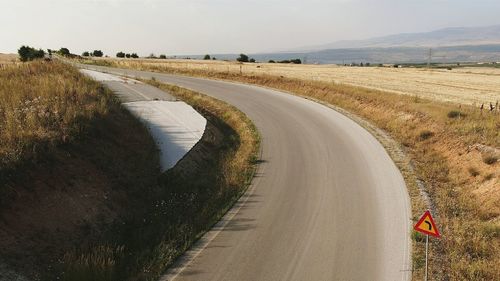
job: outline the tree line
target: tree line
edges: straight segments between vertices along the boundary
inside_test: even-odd
[[[40,59],[45,57],[46,53],[43,49],[37,49],[27,46],[22,46],[18,51],[19,56],[21,61],[30,61],[36,59]],[[68,48],[63,47],[58,50],[54,51],[50,49],[47,50],[50,58],[53,52],[58,54],[62,56],[71,57],[77,57],[77,55],[72,54]],[[100,50],[95,50],[93,51],[86,51],[82,53],[82,57],[103,57],[104,53]],[[253,58],[251,58],[247,55],[242,53],[235,59],[239,62],[245,63],[244,62],[254,63],[257,61]],[[126,53],[121,51],[116,54],[116,58],[139,58],[138,53]],[[285,63],[300,64],[303,62],[299,59],[291,59],[289,60],[283,60],[279,61],[269,60],[268,63]],[[154,54],[150,54],[147,58],[160,59],[167,59],[166,55],[163,54],[158,57]],[[207,54],[202,58],[205,60],[216,60],[216,58]]]
[[[292,59],[288,60],[280,60],[282,61],[269,60],[268,63],[287,63],[298,64],[302,64],[302,63],[301,59]],[[253,58],[250,58],[248,55],[244,54],[240,54],[238,58],[236,60],[239,62],[247,62],[254,63],[257,61]]]
[[[42,49],[36,49],[32,47],[23,45],[18,49],[18,53],[19,57],[22,62],[31,61],[37,59],[51,59],[53,53],[60,54],[58,55],[69,57],[76,57],[76,55],[70,53],[69,49],[64,47],[63,47],[58,50],[47,49],[47,53]]]
[[[97,57],[103,57],[104,53],[100,50],[95,50],[91,52],[90,51],[86,51],[82,53],[82,56],[85,57],[90,57],[88,56]]]
[[[138,53],[125,53],[121,51],[116,54],[117,59],[118,58],[138,58],[140,57],[136,54]]]

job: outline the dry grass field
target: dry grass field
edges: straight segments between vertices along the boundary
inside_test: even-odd
[[[240,73],[240,69],[246,75],[269,75],[306,80],[341,83],[373,89],[448,102],[454,102],[480,106],[482,104],[495,103],[500,100],[500,68],[457,68],[452,70],[440,69],[373,67],[349,67],[329,65],[303,65],[267,63],[250,63],[240,64],[236,62],[191,60],[162,60],[146,59],[140,60],[114,59],[113,61],[118,65],[136,68],[140,65],[162,69],[199,70],[213,72]]]
[[[41,143],[55,144],[65,142],[76,137],[81,131],[83,120],[90,120],[96,115],[103,115],[106,111],[109,97],[102,95],[98,84],[85,79],[77,70],[60,63],[46,63],[38,61],[37,62],[14,65],[9,63],[0,73],[0,144],[0,170],[25,159],[35,158],[35,151],[43,146]]]
[[[15,54],[6,54],[0,53],[0,65],[3,64],[11,64],[16,62],[17,60],[18,62],[18,56]]]

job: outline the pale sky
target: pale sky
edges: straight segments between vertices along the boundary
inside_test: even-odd
[[[65,47],[78,54],[85,50],[100,49],[112,57],[119,51],[136,52],[140,55],[157,54],[178,55],[182,54],[251,53],[295,49],[299,47],[324,44],[340,40],[361,39],[397,33],[422,32],[448,27],[493,25],[500,24],[500,0],[307,0],[157,0],[0,0],[0,53],[14,53],[23,44],[45,49]]]

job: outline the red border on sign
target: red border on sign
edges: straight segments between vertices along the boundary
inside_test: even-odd
[[[429,210],[427,210],[422,216],[419,221],[415,224],[414,229],[415,230],[419,232],[439,238],[441,237],[441,236],[437,227],[436,226],[432,216]],[[420,226],[422,224],[427,217],[429,217],[430,222],[433,228],[434,230],[435,228],[435,233],[419,228],[417,227]]]

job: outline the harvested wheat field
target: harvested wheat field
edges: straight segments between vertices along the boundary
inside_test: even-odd
[[[15,63],[17,61],[18,57],[16,54],[6,54],[0,53],[0,64],[6,64]]]
[[[332,65],[302,65],[267,63],[250,63],[240,64],[236,62],[220,61],[178,60],[164,60],[146,59],[140,60],[116,59],[115,62],[120,65],[132,67],[142,65],[148,65],[159,70],[167,68],[187,70],[200,70],[216,72],[240,73],[240,66],[243,74],[262,75],[271,75],[308,80],[342,83],[368,88],[438,100],[448,102],[453,102],[480,106],[482,104],[488,105],[500,100],[500,68],[472,67],[449,70],[442,69],[402,68],[380,67],[348,67]]]

